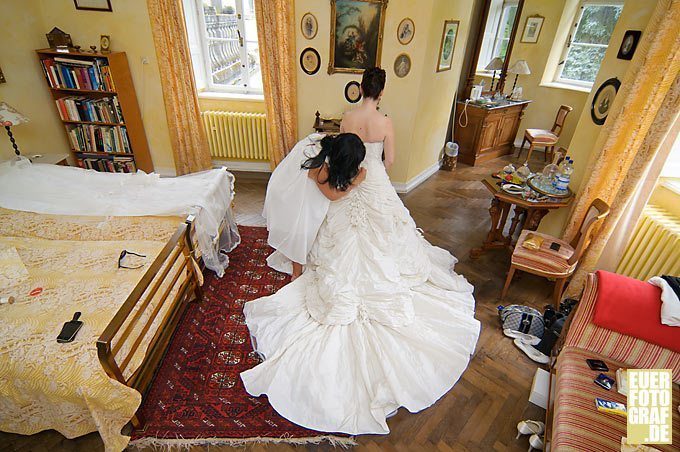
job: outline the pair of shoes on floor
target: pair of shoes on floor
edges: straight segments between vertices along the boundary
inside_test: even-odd
[[[534,347],[535,343],[527,342],[520,338],[515,339],[513,343],[521,350],[531,359],[535,362],[542,364],[549,364],[550,360],[549,356],[545,355]]]
[[[522,333],[518,331],[510,329],[504,329],[503,334],[508,337],[522,340],[522,342],[532,345],[536,345],[541,342],[541,338],[528,334]]]
[[[542,450],[544,445],[543,440],[543,435],[545,431],[545,425],[542,421],[526,420],[518,423],[517,428],[518,432],[517,439],[522,435],[530,435],[529,440],[530,447],[529,452],[533,449],[537,449]]]

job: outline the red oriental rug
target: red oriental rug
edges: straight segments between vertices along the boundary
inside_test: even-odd
[[[288,421],[276,413],[265,397],[252,397],[246,391],[238,374],[260,362],[253,350],[242,310],[245,302],[274,293],[288,282],[289,277],[266,267],[266,258],[273,250],[266,244],[267,232],[265,228],[251,227],[238,227],[243,241],[230,255],[230,264],[221,280],[212,274],[206,277],[203,300],[190,304],[178,326],[165,357],[141,408],[145,421],[143,430],[133,430],[131,446],[144,446],[237,445],[253,442],[317,443],[323,441],[341,445],[355,444],[350,438],[325,434],[300,427]]]

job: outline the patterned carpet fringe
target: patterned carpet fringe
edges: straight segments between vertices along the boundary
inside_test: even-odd
[[[283,443],[296,445],[319,444],[323,442],[327,442],[334,447],[341,447],[347,449],[359,444],[351,437],[346,438],[330,435],[303,438],[283,437],[282,438],[266,437],[240,438],[189,438],[165,439],[148,437],[136,440],[129,443],[129,448],[136,448],[141,450],[150,447],[156,450],[167,451],[176,451],[189,450],[197,446],[226,446],[239,447],[254,443]]]

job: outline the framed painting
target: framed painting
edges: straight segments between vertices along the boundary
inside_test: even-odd
[[[331,0],[331,20],[330,53],[328,73],[362,73],[365,69],[380,65],[385,15],[387,0]]]
[[[527,17],[521,39],[521,43],[537,43],[539,38],[543,23],[545,18],[540,15],[533,15]]]
[[[450,70],[452,66],[453,57],[458,30],[459,25],[459,21],[455,20],[445,20],[440,46],[440,48],[436,72],[440,72]]]
[[[78,10],[103,11],[112,12],[111,0],[74,0],[75,8]]]

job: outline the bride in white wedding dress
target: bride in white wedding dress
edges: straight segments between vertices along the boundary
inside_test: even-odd
[[[308,257],[304,274],[274,294],[246,303],[244,310],[247,324],[264,362],[240,374],[247,391],[254,396],[265,394],[276,411],[294,423],[314,430],[352,434],[389,433],[386,418],[401,406],[414,413],[428,407],[451,389],[466,368],[479,336],[480,324],[474,317],[473,287],[452,269],[457,260],[444,249],[433,246],[424,239],[391,184],[382,159],[384,150],[386,163],[392,159],[391,126],[375,141],[370,140],[381,128],[374,123],[354,122],[361,112],[343,119],[343,131],[355,133],[365,141],[366,155],[362,165],[366,170],[365,180],[340,199],[331,203]],[[384,84],[384,70],[366,70],[362,84],[365,105],[376,107]]]

